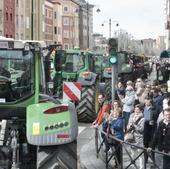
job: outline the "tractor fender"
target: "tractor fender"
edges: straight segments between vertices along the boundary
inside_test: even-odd
[[[76,80],[82,84],[82,86],[91,86],[95,84],[97,80],[97,74],[92,72],[91,73],[91,77],[90,78],[78,77],[78,80]]]

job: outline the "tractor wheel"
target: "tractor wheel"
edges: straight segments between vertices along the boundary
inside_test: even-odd
[[[74,142],[62,145],[52,146],[42,146],[38,148],[37,155],[37,169],[77,169],[77,143],[75,140]]]
[[[112,92],[111,79],[106,79],[105,82],[105,94],[108,101],[111,101],[112,97]]]
[[[98,87],[94,86],[89,86],[91,87],[84,87],[82,88],[81,101],[80,99],[79,103],[76,108],[77,109],[78,117],[79,122],[85,122],[89,123],[94,121],[96,117],[97,114],[96,113],[97,98],[98,92]]]

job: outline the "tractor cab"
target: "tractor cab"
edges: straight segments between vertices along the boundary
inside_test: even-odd
[[[34,56],[33,51],[29,50],[27,46],[22,43],[16,42],[14,43],[6,41],[1,41],[0,44],[0,103],[3,103],[18,102],[29,97],[30,96],[35,92],[35,85],[34,80],[35,76],[34,71]],[[18,48],[13,48],[18,45]]]

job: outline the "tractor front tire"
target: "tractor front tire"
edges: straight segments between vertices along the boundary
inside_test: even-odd
[[[37,153],[37,169],[77,169],[77,143],[75,140],[74,142],[62,145],[50,146],[42,146],[38,148]]]
[[[92,122],[95,120],[97,114],[96,113],[97,96],[98,92],[98,87],[94,86],[89,86],[87,87],[83,87],[82,90],[81,100],[80,100],[78,105],[76,107],[78,115],[78,121],[81,122],[91,123]]]

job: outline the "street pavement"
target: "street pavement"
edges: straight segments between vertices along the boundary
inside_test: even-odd
[[[79,164],[79,168],[77,169],[102,169],[106,168],[105,165],[105,164],[102,159],[102,158],[99,157],[99,158],[96,157],[95,142],[94,135],[95,137],[95,129],[91,127],[91,124],[86,124],[85,123],[86,127],[79,135],[78,138],[77,146],[78,144],[78,150]],[[79,124],[82,125],[84,124]]]

